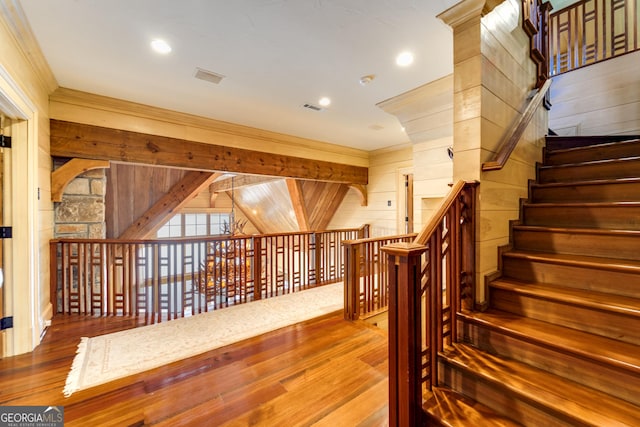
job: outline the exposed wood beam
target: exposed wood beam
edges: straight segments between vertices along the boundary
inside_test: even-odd
[[[322,202],[323,209],[320,213],[316,221],[314,221],[314,230],[324,230],[328,229],[329,223],[337,211],[348,191],[349,187],[343,184],[338,185],[332,184],[326,191],[327,195],[326,202]]]
[[[276,177],[271,177],[251,175],[239,175],[234,177],[216,181],[210,185],[209,190],[212,193],[230,191],[234,188],[236,189],[268,182],[282,178]]]
[[[367,184],[368,170],[364,167],[342,164],[230,147],[196,142],[180,139],[56,120],[51,119],[50,124],[51,155],[55,156],[88,158],[210,171],[221,171],[345,183]]]
[[[172,217],[182,207],[220,175],[221,174],[215,173],[192,171],[187,174],[150,208],[119,236],[120,239],[142,239],[146,238],[158,228]]]
[[[298,225],[300,231],[309,231],[309,220],[303,195],[301,183],[297,180],[289,178],[286,181],[291,201],[296,217]]]
[[[62,196],[67,185],[76,177],[81,174],[90,170],[110,167],[110,161],[75,158],[69,161],[51,173],[51,197],[53,202],[62,202]]]

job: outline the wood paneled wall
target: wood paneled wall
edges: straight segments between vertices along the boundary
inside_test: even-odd
[[[481,165],[500,149],[499,142],[513,121],[518,119],[526,102],[526,95],[535,85],[535,66],[529,57],[529,40],[521,26],[522,4],[517,0],[507,0],[497,5],[493,2],[461,2],[439,16],[454,29],[454,180],[480,180],[478,209],[479,221],[476,245],[477,262],[476,281],[479,285],[477,295],[479,303],[484,301],[484,276],[497,270],[497,248],[509,242],[509,221],[519,217],[519,200],[527,196],[529,179],[535,178],[535,163],[541,159],[548,118],[545,108],[539,109],[504,168],[498,171],[482,172]]]
[[[553,77],[551,92],[550,128],[562,135],[640,134],[640,74],[637,69],[640,62],[640,50],[609,60],[598,63],[567,73]]]
[[[403,215],[403,209],[399,204],[399,197],[402,189],[398,187],[400,171],[413,168],[413,147],[409,144],[401,146],[378,150],[370,152],[369,176],[369,182],[367,186],[368,206],[364,207],[360,205],[360,198],[355,190],[349,190],[335,215],[329,225],[328,229],[340,229],[360,226],[364,223],[370,224],[370,237],[376,237],[393,235],[404,232],[398,229],[398,221],[399,215]]]
[[[143,214],[156,202],[176,183],[181,180],[188,171],[184,170],[167,168],[114,163],[106,170],[107,182],[107,190],[105,199],[107,230],[107,238],[117,238],[137,219]]]

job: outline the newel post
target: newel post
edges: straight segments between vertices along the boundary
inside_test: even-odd
[[[420,286],[421,255],[427,250],[426,246],[413,243],[395,243],[383,247],[382,251],[388,255],[389,295],[388,325],[389,347],[389,427],[417,426],[422,425],[421,360],[421,330],[420,311],[421,297]]]

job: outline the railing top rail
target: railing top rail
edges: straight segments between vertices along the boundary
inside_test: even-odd
[[[466,185],[469,184],[476,184],[474,181],[473,183],[460,180],[454,183],[448,194],[441,202],[437,210],[428,223],[423,228],[414,240],[414,243],[425,245],[430,237],[441,223],[444,217],[453,204],[457,199]]]
[[[344,245],[364,244],[372,242],[390,240],[395,239],[406,238],[410,238],[415,237],[418,233],[412,233],[408,234],[403,234],[399,235],[385,236],[367,238],[359,239],[345,240],[341,243]]]
[[[105,239],[65,238],[53,239],[49,242],[56,243],[76,242],[93,243],[134,244],[176,244],[183,243],[208,242],[236,240],[243,240],[255,238],[284,236],[301,235],[307,235],[327,233],[358,232],[363,228],[359,227],[357,228],[350,228],[330,230],[306,231],[278,233],[264,234],[237,235],[209,236],[197,236],[185,238],[149,239]]]

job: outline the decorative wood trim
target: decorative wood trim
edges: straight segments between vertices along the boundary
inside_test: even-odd
[[[503,138],[500,144],[500,148],[496,153],[491,161],[483,163],[482,168],[483,171],[498,170],[503,168],[512,152],[515,148],[538,108],[543,104],[547,92],[551,85],[551,78],[547,80],[530,101],[521,117],[515,122]]]
[[[368,197],[366,185],[352,184],[348,186],[355,190],[360,196],[360,205],[364,207],[368,206]]]
[[[304,200],[301,183],[297,180],[288,178],[286,182],[294,212],[295,212],[298,225],[300,231],[310,231],[308,214]]]
[[[75,158],[69,161],[51,173],[51,198],[53,202],[61,202],[64,190],[71,181],[79,175],[90,170],[110,167],[110,161]]]
[[[55,120],[51,120],[51,156],[78,157],[202,170],[212,172],[221,171],[345,183],[366,184],[368,179],[368,168],[315,160],[203,143],[179,139]]]
[[[221,175],[218,173],[214,173],[195,171],[187,173],[184,178],[173,186],[168,193],[161,198],[120,235],[118,239],[142,239],[146,238],[178,211],[189,201],[210,184],[210,183]]]

